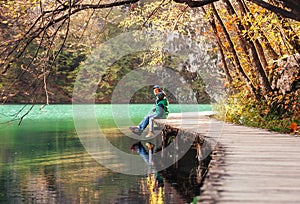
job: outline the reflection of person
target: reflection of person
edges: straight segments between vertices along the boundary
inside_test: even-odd
[[[156,107],[152,110],[156,112],[145,116],[143,120],[140,122],[138,126],[134,127],[129,127],[130,130],[134,133],[138,135],[141,135],[144,130],[148,125],[150,121],[150,119],[154,117],[158,118],[165,117],[168,113],[168,102],[163,91],[161,89],[158,85],[155,85],[153,88],[153,93],[155,94],[156,98]],[[163,99],[165,99],[163,103],[161,100]],[[153,125],[152,127],[152,134],[153,132]],[[162,93],[164,98],[161,98],[163,96],[161,95]],[[160,107],[163,107],[163,109],[159,108]],[[158,107],[158,103],[159,103],[159,107]],[[160,95],[160,97],[159,98],[159,93]],[[156,115],[159,114],[161,115]],[[151,136],[153,135],[148,135]]]
[[[150,143],[151,142],[146,142],[145,146],[147,147],[148,151],[146,149],[142,144],[140,141],[133,144],[130,149],[133,151],[136,151],[143,159],[147,164],[153,165],[153,160],[152,162],[151,156],[154,152],[154,144]],[[164,187],[164,181],[162,176],[157,172],[155,174],[150,174],[155,177],[154,183],[151,185],[151,189],[155,194],[159,193],[159,189]],[[149,178],[150,179],[151,175]]]
[[[149,154],[152,154],[154,150],[154,144],[150,143],[151,142],[146,142],[145,146],[148,148],[148,152],[146,149],[142,144],[140,141],[138,142],[133,144],[130,149],[133,151],[136,151],[143,159],[146,163],[151,164],[152,164],[151,158]]]
[[[158,192],[158,190],[160,187],[164,187],[164,183],[163,178],[157,171],[155,174],[155,182],[153,190],[153,192]]]

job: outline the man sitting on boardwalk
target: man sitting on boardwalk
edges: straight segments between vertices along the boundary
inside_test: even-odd
[[[169,103],[164,92],[160,90],[159,86],[158,86],[157,85],[153,87],[155,94],[155,90],[157,87],[159,88],[160,92],[156,94],[157,99],[156,101],[156,105],[154,110],[156,113],[145,116],[143,120],[140,122],[138,126],[134,127],[129,127],[130,130],[134,133],[138,135],[142,135],[141,134],[148,125],[150,122],[150,126],[148,135],[145,137],[149,137],[153,136],[153,119],[158,118],[167,118],[169,112],[168,109],[168,105]]]
[[[152,137],[154,135],[153,132],[154,128],[154,124],[153,120],[156,119],[166,119],[168,115],[169,112],[168,107],[169,102],[168,101],[166,97],[164,92],[161,92],[157,94],[158,99],[155,110],[156,110],[156,112],[155,116],[150,118],[149,121],[149,132],[146,137]]]

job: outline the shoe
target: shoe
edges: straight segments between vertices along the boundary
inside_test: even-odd
[[[144,137],[149,138],[154,136],[152,135],[154,135],[152,131],[148,131],[150,132]]]
[[[128,128],[132,131],[131,132],[140,136],[142,134],[142,130],[141,130],[137,127],[130,127]]]

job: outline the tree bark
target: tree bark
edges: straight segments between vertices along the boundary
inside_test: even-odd
[[[253,84],[250,79],[245,72],[242,67],[239,59],[230,36],[224,24],[215,7],[214,4],[211,4],[212,10],[214,15],[220,24],[224,33],[226,39],[229,45],[229,49],[233,56],[236,67],[242,78],[245,82],[248,87],[255,98],[259,101],[261,100],[261,96],[260,95],[257,91],[253,85]]]
[[[268,65],[268,63],[266,59],[264,51],[260,42],[258,39],[255,39],[254,42],[254,44],[258,53],[259,59],[261,63],[264,70],[266,70]],[[249,9],[247,8],[245,2],[244,4],[243,0],[237,0],[239,8],[241,11],[242,15],[246,15],[247,12],[250,13]],[[251,17],[253,17],[252,15],[251,13]]]
[[[261,60],[265,60],[264,55],[264,53],[261,49],[261,52],[258,52],[256,47],[255,44],[258,46],[259,43],[258,40],[252,41],[249,35],[243,40],[241,40],[241,43],[244,43],[246,41],[251,51],[250,55],[251,55],[253,65],[258,76],[262,89],[263,94],[266,95],[270,92],[272,91],[272,89],[265,72]],[[245,37],[240,36],[242,31],[247,29],[251,26],[249,25],[243,26],[240,21],[239,19],[236,24],[240,40],[241,39]],[[233,7],[229,1],[230,0],[224,0],[227,9],[230,15],[234,15],[238,16]],[[243,3],[239,0],[238,0],[239,6],[240,6],[242,15],[246,15],[246,11],[242,4]]]

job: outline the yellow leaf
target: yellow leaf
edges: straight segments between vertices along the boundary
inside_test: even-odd
[[[277,19],[273,19],[272,18],[271,23],[275,24],[279,21]]]

